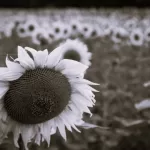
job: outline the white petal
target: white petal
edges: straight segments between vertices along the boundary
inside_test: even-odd
[[[30,58],[28,54],[25,50],[25,49],[20,46],[18,46],[18,58],[28,58],[29,57]]]
[[[85,84],[86,85],[82,85],[83,88],[84,86],[86,90],[87,89],[93,92],[99,92],[99,91],[90,86]]]
[[[4,104],[2,100],[0,100],[0,112],[1,112],[4,106]]]
[[[71,126],[72,127],[78,132],[80,132],[75,125],[75,117],[71,114],[73,114],[71,110],[67,108],[66,108],[63,113],[64,113],[64,116],[62,116],[66,119],[64,120],[68,120],[67,121]]]
[[[62,46],[59,47],[55,49],[48,55],[48,59],[46,65],[46,67],[51,68],[55,67],[59,62],[62,58]]]
[[[34,60],[36,67],[44,68],[48,58],[48,50],[47,49],[43,51],[39,51],[35,54],[34,59]]]
[[[24,73],[25,71],[25,70],[20,64],[13,62],[9,60],[8,55],[6,58],[6,64],[9,70],[13,72],[15,72]]]
[[[55,122],[55,121],[56,120],[52,119],[47,122],[50,129],[50,133],[48,134],[52,135],[55,134],[57,129],[55,128],[57,128]]]
[[[90,100],[85,98],[85,97],[78,93],[74,93],[73,95],[72,93],[71,99],[72,101],[79,105],[85,105],[89,107],[92,107],[94,104],[92,100],[88,101]]]
[[[75,88],[73,90],[78,92],[83,96],[90,101],[93,100],[93,102],[95,102],[94,99],[95,101],[94,97],[96,96],[92,93],[93,92],[87,89],[83,89],[81,86],[75,87],[77,86],[72,87]]]
[[[3,107],[0,113],[1,113],[0,119],[4,122],[6,123],[7,121],[8,115],[5,109]]]
[[[64,59],[60,61],[60,64],[59,62],[55,69],[61,71],[63,72],[61,73],[73,75],[72,74],[74,75],[75,74],[79,75],[78,74],[86,73],[85,72],[88,67],[88,66],[85,65],[79,62],[72,60]]]
[[[33,132],[33,128],[29,126],[23,126],[21,129],[21,133],[23,142],[26,150],[27,148],[28,150],[27,143],[28,145],[28,141],[29,143],[34,136],[36,134]]]
[[[5,138],[7,138],[7,136],[11,129],[11,124],[6,124],[0,121],[0,143],[3,142],[4,137]]]
[[[19,62],[21,65],[22,66],[26,69],[35,69],[34,61],[32,59],[25,50],[26,49],[21,48],[23,47],[18,46],[18,58],[14,60],[16,61],[20,61]]]
[[[4,68],[0,68],[0,81],[12,81],[17,79],[21,77],[22,75],[22,73],[14,72],[7,70],[9,69]]]
[[[91,112],[87,106],[79,102],[75,101],[74,100],[74,105],[75,103],[76,107],[79,107],[80,111],[83,112],[90,114],[90,117],[92,117],[92,113]]]
[[[42,123],[41,126],[41,133],[45,140],[47,141],[49,147],[50,143],[50,139],[51,135],[50,134],[50,130],[49,132],[50,128],[48,122],[44,122],[46,123]]]
[[[63,122],[60,117],[56,117],[55,120],[55,122],[58,128],[61,135],[65,140],[66,142],[66,137],[65,124],[64,126]]]
[[[55,134],[57,129],[55,128],[57,127],[52,127],[51,130],[50,135],[51,135]]]
[[[18,126],[16,127],[13,128],[13,133],[14,139],[13,137],[14,141],[15,146],[19,148],[18,141],[20,134],[20,127]]]
[[[71,126],[65,118],[64,115],[65,117],[65,113],[62,112],[59,116],[60,116],[67,129],[71,132],[72,132],[72,130]]]
[[[81,120],[82,121],[77,121],[76,125],[79,126],[83,127],[85,129],[95,128],[99,126],[93,124],[87,123]]]
[[[82,113],[79,107],[77,107],[79,106],[73,103],[71,103],[71,105],[70,103],[68,107],[74,112],[72,113],[79,114],[77,113]]]
[[[6,67],[0,67],[0,74],[6,72],[10,70]]]
[[[139,111],[150,108],[150,99],[145,99],[139,103],[135,104],[135,108]]]
[[[41,141],[41,135],[42,134],[38,133],[35,138],[35,143],[39,145],[40,145]]]
[[[35,49],[29,47],[25,47],[26,50],[30,52],[31,52],[31,53],[34,58],[37,52]]]
[[[0,82],[0,99],[4,96],[9,89],[9,85],[8,82]]]
[[[99,92],[99,91],[86,84],[78,84],[74,83],[76,84],[71,84],[72,88],[75,89],[80,89],[78,88],[88,90],[94,92]]]
[[[100,85],[100,84],[92,82],[88,80],[84,79],[71,79],[68,81],[75,83],[82,84],[95,85]]]
[[[34,49],[29,47],[25,47],[26,50],[30,52],[31,52],[31,53],[33,56],[36,68],[37,67],[44,68],[46,64],[48,57],[48,50],[46,49],[43,51],[37,51]]]
[[[149,81],[145,83],[144,82],[144,87],[146,87],[150,86],[150,81]]]

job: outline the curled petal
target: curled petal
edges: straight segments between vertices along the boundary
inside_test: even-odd
[[[15,62],[10,61],[7,55],[6,60],[6,64],[9,70],[13,72],[15,72],[24,73],[25,71],[25,69],[19,64]]]

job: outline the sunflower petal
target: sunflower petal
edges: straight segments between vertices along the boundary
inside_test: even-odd
[[[60,116],[63,121],[63,122],[68,130],[71,132],[72,132],[72,130],[71,126],[67,121],[64,116],[65,115],[63,111],[59,116]]]
[[[44,68],[48,58],[48,50],[47,49],[43,51],[39,51],[35,54],[34,59],[34,60],[36,67]]]
[[[62,58],[62,51],[61,53],[62,47],[61,46],[55,49],[48,55],[48,59],[46,65],[46,67],[51,68],[55,67],[59,62]]]
[[[65,111],[64,109],[64,116],[65,120],[69,123],[72,128],[73,128],[78,132],[80,132],[80,130],[78,130],[78,129],[75,125],[74,123],[76,119],[76,116],[72,115],[72,111],[68,108],[67,107]]]
[[[13,128],[13,132],[14,138],[13,137],[14,141],[15,146],[19,148],[18,141],[20,134],[20,126],[17,126]]]
[[[35,69],[35,65],[33,60],[28,54],[25,50],[26,49],[21,48],[23,47],[18,46],[18,58],[14,60],[16,61],[20,61],[19,62],[21,65],[22,66],[26,69]]]
[[[10,69],[6,68],[0,68],[0,81],[12,81],[17,79],[21,77],[22,75],[22,73],[14,72],[8,70]]]
[[[88,80],[84,79],[78,79],[74,78],[76,79],[70,79],[69,81],[73,83],[83,84],[94,85],[100,85],[100,84],[92,82]]]
[[[44,122],[46,123],[41,124],[41,133],[44,138],[47,142],[48,146],[50,145],[50,137],[51,139],[50,130],[49,132],[50,128],[48,122]]]
[[[42,134],[38,133],[35,138],[35,143],[39,145],[40,145],[41,141],[41,135]]]
[[[64,59],[59,62],[61,63],[57,63],[59,64],[54,68],[57,70],[66,72],[64,71],[73,71],[73,70],[77,72],[79,73],[77,74],[84,73],[85,72],[88,67],[88,66],[85,65],[79,62],[72,60]]]
[[[67,140],[66,137],[66,133],[64,123],[63,125],[62,121],[60,117],[56,117],[58,118],[55,118],[55,122],[58,128],[61,135],[65,140],[66,141]]]
[[[29,47],[25,47],[25,50],[29,51],[32,55],[34,58],[37,52],[35,49]]]
[[[8,82],[0,82],[0,99],[3,97],[8,90],[9,89],[9,85]]]
[[[95,128],[99,126],[93,124],[87,123],[82,120],[81,121],[77,121],[77,124],[76,125],[81,127],[85,129]]]
[[[15,72],[24,73],[25,71],[25,69],[19,64],[15,62],[10,61],[7,55],[6,60],[6,64],[9,70],[13,72]]]
[[[26,150],[29,148],[27,146],[28,142],[30,142],[32,138],[37,134],[33,132],[35,131],[34,130],[32,126],[22,126],[21,131],[22,139]]]

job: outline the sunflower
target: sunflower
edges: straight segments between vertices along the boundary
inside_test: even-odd
[[[79,29],[80,35],[81,37],[86,39],[91,37],[91,36],[93,33],[94,29],[91,25],[83,23],[81,26],[80,31]]]
[[[17,26],[16,31],[17,35],[22,38],[30,36],[29,35],[29,33],[26,28],[24,23],[21,23]]]
[[[48,37],[49,39],[47,31],[45,29],[38,27],[40,28],[37,28],[33,31],[31,35],[32,41],[34,44],[39,45],[43,45],[48,44]]]
[[[75,19],[76,20],[71,20],[71,22],[69,23],[71,30],[72,37],[78,37],[80,34],[82,26],[82,24],[79,20]]]
[[[60,40],[65,38],[68,33],[68,29],[66,28],[65,24],[59,21],[52,24],[53,33],[54,32],[55,33],[54,37],[55,35],[55,40]]]
[[[78,39],[72,40],[68,39],[67,41],[66,39],[66,42],[62,44],[60,44],[60,47],[62,47],[63,58],[65,59],[69,59],[77,61],[82,63],[88,66],[92,65],[91,64],[90,59],[91,61],[92,55],[92,53],[88,51],[88,47],[82,42]]]
[[[113,29],[112,36],[111,38],[114,43],[119,43],[124,42],[124,39],[128,37],[128,33],[125,29],[120,27],[117,27]]]
[[[143,45],[144,41],[144,35],[141,29],[137,28],[138,29],[134,29],[131,33],[130,36],[130,40],[131,44],[135,46],[139,46]]]
[[[37,29],[35,28],[39,28],[39,26],[37,22],[34,18],[30,18],[30,20],[27,20],[24,25],[26,29],[29,33],[30,36],[34,31],[35,30]]]
[[[148,42],[150,42],[150,28],[147,28],[144,33],[144,39]]]
[[[72,128],[79,132],[81,131],[76,127],[90,128],[97,127],[96,125],[88,124],[83,121],[83,113],[87,113],[92,115],[88,107],[92,107],[95,103],[95,95],[92,93],[97,91],[89,85],[99,85],[84,79],[84,74],[88,66],[76,61],[67,59],[63,59],[62,49],[66,47],[62,45],[54,50],[48,55],[48,50],[41,51],[37,51],[33,49],[28,47],[24,48],[18,46],[18,58],[14,59],[7,56],[6,59],[6,67],[1,67],[0,70],[0,138],[0,142],[2,142],[9,132],[12,132],[14,136],[14,143],[18,148],[18,139],[21,135],[23,143],[26,149],[28,149],[27,142],[34,142],[40,145],[40,141],[46,140],[49,146],[50,144],[51,135],[56,134],[57,127],[62,137],[66,140],[66,132],[65,128],[72,132]]]

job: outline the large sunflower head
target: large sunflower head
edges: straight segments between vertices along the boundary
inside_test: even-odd
[[[56,133],[57,127],[61,135],[66,140],[66,134],[65,127],[71,132],[73,127],[75,130],[79,131],[77,126],[81,126],[87,128],[94,127],[96,126],[86,123],[82,120],[82,116],[84,112],[92,115],[88,107],[93,107],[95,100],[93,92],[98,92],[89,85],[98,85],[85,79],[84,78],[84,73],[88,67],[82,63],[72,60],[67,59],[63,59],[63,55],[62,51],[65,46],[61,45],[61,46],[52,51],[49,55],[47,50],[41,51],[37,51],[31,48],[27,47],[26,48],[18,47],[18,58],[10,60],[8,56],[6,58],[6,63],[7,67],[0,67],[0,130],[0,142],[7,136],[8,132],[13,132],[14,136],[14,142],[17,147],[18,145],[17,141],[20,135],[21,135],[26,149],[28,149],[27,144],[31,140],[38,144],[44,139],[50,144],[51,135]]]

